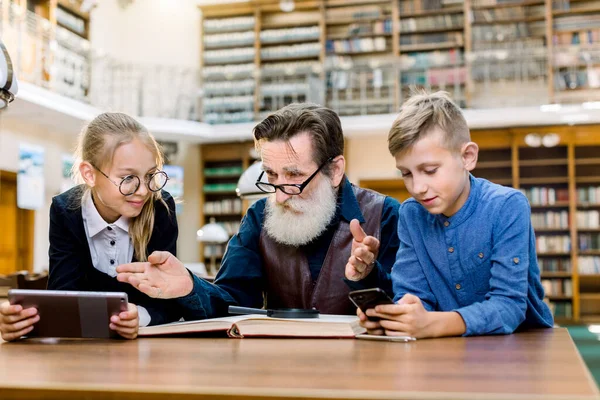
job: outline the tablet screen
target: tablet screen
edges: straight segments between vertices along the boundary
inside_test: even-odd
[[[8,293],[9,303],[14,304],[21,304],[24,308],[35,307],[38,311],[40,319],[35,325],[33,330],[26,337],[56,337],[79,338],[105,338],[118,337],[117,333],[109,329],[110,317],[127,310],[128,296],[123,292],[95,292],[11,289]]]

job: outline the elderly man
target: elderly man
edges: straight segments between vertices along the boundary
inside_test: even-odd
[[[391,294],[390,268],[393,264],[399,244],[397,229],[399,203],[394,199],[352,185],[345,175],[344,138],[339,118],[334,111],[314,104],[291,104],[269,116],[254,128],[254,138],[261,157],[264,171],[256,184],[260,190],[271,194],[269,198],[258,201],[251,206],[243,220],[239,232],[229,242],[214,285],[190,274],[179,260],[167,252],[156,252],[150,255],[147,262],[122,265],[117,268],[119,280],[131,284],[150,296],[174,299],[199,319],[227,315],[227,305],[275,308],[315,308],[325,314],[355,314],[356,309],[348,299],[348,291],[378,286]]]

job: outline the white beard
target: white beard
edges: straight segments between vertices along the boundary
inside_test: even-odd
[[[297,247],[307,244],[324,232],[336,213],[337,201],[337,189],[332,187],[331,180],[326,178],[321,180],[320,185],[314,188],[309,198],[301,198],[295,195],[282,204],[276,203],[274,194],[269,197],[266,203],[264,228],[267,235],[279,243]]]

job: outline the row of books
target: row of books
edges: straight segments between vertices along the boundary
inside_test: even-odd
[[[255,49],[252,47],[237,47],[237,48],[214,50],[208,50],[204,52],[204,62],[207,64],[212,64],[221,63],[225,64],[231,62],[241,62],[245,61],[249,62],[254,60],[255,53]]]
[[[326,18],[327,22],[335,22],[341,20],[347,20],[345,19],[355,20],[374,19],[381,18],[386,15],[386,11],[383,7],[375,6],[360,6],[362,7],[342,8],[331,8],[326,11]]]
[[[226,112],[204,112],[204,122],[211,124],[240,123],[254,121],[254,111],[245,111],[233,112],[230,111]]]
[[[369,37],[367,38],[356,38],[341,40],[327,40],[326,47],[327,53],[360,53],[382,51],[386,51],[387,47],[386,37],[377,37],[373,38]]]
[[[204,78],[224,77],[228,79],[232,79],[236,77],[246,77],[251,75],[255,71],[255,67],[253,63],[249,63],[245,64],[233,64],[227,65],[205,66],[202,69],[202,74]]]
[[[522,0],[472,0],[472,6],[475,7],[484,7],[500,5],[514,5],[515,7],[522,6]]]
[[[600,15],[596,14],[588,14],[584,15],[576,15],[557,18],[553,19],[553,26],[555,31],[570,30],[585,30],[589,29],[600,28]]]
[[[464,19],[462,14],[447,14],[443,15],[413,18],[405,18],[400,20],[400,29],[401,33],[413,32],[421,30],[442,29],[462,29],[464,25]]]
[[[571,262],[570,258],[549,258],[545,257],[538,260],[538,264],[542,272],[571,272]]]
[[[456,67],[431,69],[424,71],[415,71],[403,72],[400,77],[401,83],[403,85],[443,86],[460,85],[465,84],[467,77],[467,71],[465,66],[458,66]]]
[[[577,228],[590,228],[595,229],[600,228],[600,212],[597,210],[591,210],[587,211],[577,211],[576,215],[577,223]]]
[[[553,0],[552,5],[552,9],[556,11],[571,11],[586,10],[592,7],[598,8],[600,6],[600,2],[596,0],[597,1],[592,1],[588,0],[583,2],[583,1],[559,0]]]
[[[547,57],[547,51],[545,47],[545,42],[544,38],[538,37],[523,37],[516,39],[502,36],[498,36],[483,42],[474,41],[472,44],[472,56],[478,58],[482,56],[486,56],[485,52],[492,52],[498,50],[510,50],[511,53],[523,54],[530,58],[533,56]]]
[[[232,94],[251,93],[254,91],[256,83],[254,79],[246,79],[235,81],[231,80],[223,81],[207,81],[203,86],[204,93],[207,95],[220,94]]]
[[[400,2],[400,14],[406,14],[419,13],[425,11],[430,11],[443,10],[448,7],[459,8],[463,4],[463,0],[404,0]]]
[[[230,166],[208,167],[203,170],[205,178],[217,178],[225,176],[229,177],[232,176],[240,176],[243,172],[243,167],[240,165],[233,165],[235,166]]]
[[[386,19],[386,20],[371,22],[373,23],[354,23],[342,28],[345,35],[350,36],[358,36],[368,34],[391,34],[393,30],[393,24],[391,19]],[[334,29],[331,28],[327,30],[330,33],[335,33]]]
[[[254,103],[254,96],[250,95],[245,95],[241,96],[236,96],[214,97],[205,97],[203,100],[203,107],[206,109],[243,109],[252,108]]]
[[[203,186],[203,190],[205,193],[226,192],[235,192],[237,185],[236,183],[223,183],[219,182],[221,183],[205,183]]]
[[[560,302],[550,301],[549,306],[554,316],[554,317],[565,318],[572,318],[573,314],[572,309],[572,303],[567,301]]]
[[[595,44],[600,43],[600,29],[587,29],[589,30],[584,30],[572,32],[558,32],[553,35],[553,44],[558,45],[582,45]]]
[[[559,229],[569,229],[569,213],[566,209],[562,211],[549,211],[542,213],[532,213],[531,218],[534,229],[546,228]]]
[[[573,292],[572,283],[571,279],[542,279],[541,282],[546,296],[572,296]]]
[[[557,189],[550,187],[535,187],[523,188],[519,189],[525,194],[529,201],[533,205],[554,205],[558,202],[564,203],[569,201],[569,192],[567,188],[561,188]]]
[[[600,234],[594,233],[579,233],[578,237],[579,247],[579,251],[596,250],[600,250]]]
[[[462,50],[458,49],[450,49],[452,50],[442,51],[438,50],[430,52],[412,53],[408,53],[400,55],[400,67],[402,71],[413,69],[426,69],[440,67],[457,66],[464,63],[464,58]]]
[[[203,22],[203,28],[205,33],[218,32],[238,31],[245,30],[253,30],[256,22],[254,16],[244,16],[242,17],[225,18],[213,19],[205,19]]]
[[[507,24],[499,24],[480,26],[482,25],[473,26],[472,31],[473,41],[503,41],[509,39],[527,38],[533,36],[545,36],[545,21],[527,23],[522,22]]]
[[[581,275],[585,275],[600,274],[600,257],[596,256],[578,256],[578,273]]]
[[[284,42],[288,41],[307,40],[319,40],[320,36],[320,30],[319,26],[310,26],[308,27],[298,27],[282,29],[274,29],[264,30],[260,32],[260,41],[264,44]]]
[[[545,18],[545,9],[543,5],[538,6],[522,7],[513,7],[497,9],[493,9],[473,10],[473,15],[474,21],[479,23],[484,22],[496,22],[504,20],[508,20],[530,18]]]
[[[542,236],[536,236],[536,249],[539,254],[552,253],[566,253],[570,252],[571,246],[571,241],[570,236],[565,235],[549,236],[544,235]]]
[[[80,17],[76,16],[72,13],[65,10],[60,6],[56,8],[55,15],[57,24],[61,25],[75,32],[81,36],[84,36],[86,33],[86,21]]]
[[[306,57],[319,56],[321,47],[319,42],[311,43],[305,43],[290,45],[286,45],[263,48],[261,50],[261,58],[264,60],[284,58]]]
[[[203,39],[205,48],[208,49],[217,47],[232,46],[254,46],[255,35],[253,31],[246,31],[244,32],[237,32],[214,34],[208,35],[204,35]]]
[[[583,203],[600,204],[600,186],[589,186],[585,187],[577,187],[577,199],[578,203]]]
[[[456,32],[444,32],[440,33],[417,34],[411,35],[400,35],[400,45],[421,44],[455,43],[460,46],[462,46],[464,42],[462,33]]]
[[[306,82],[289,82],[285,83],[281,83],[263,84],[261,87],[260,94],[264,96],[272,96],[295,95],[306,94],[310,89],[310,85]]]
[[[554,75],[554,83],[556,90],[562,91],[569,90],[592,89],[600,88],[600,68],[588,67],[589,68],[576,70],[577,69],[559,70]]]
[[[208,201],[204,203],[204,213],[214,215],[223,214],[240,213],[241,215],[242,209],[242,199],[224,199],[219,201]]]

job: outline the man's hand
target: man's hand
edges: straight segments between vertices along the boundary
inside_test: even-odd
[[[350,223],[350,230],[353,236],[351,255],[345,269],[345,277],[350,280],[357,281],[364,279],[373,269],[378,253],[380,244],[379,240],[372,236],[367,236],[360,224],[358,220],[354,219]]]
[[[110,318],[110,329],[114,330],[121,336],[127,339],[134,339],[138,336],[139,322],[139,317],[137,307],[133,303],[128,303],[128,310],[115,315]]]
[[[193,280],[188,271],[180,261],[170,253],[165,251],[155,251],[148,258],[148,262],[138,262],[120,265],[116,269],[118,273],[117,277],[118,281],[128,283],[136,288],[150,297],[168,299],[180,297],[188,295],[193,289]]]

